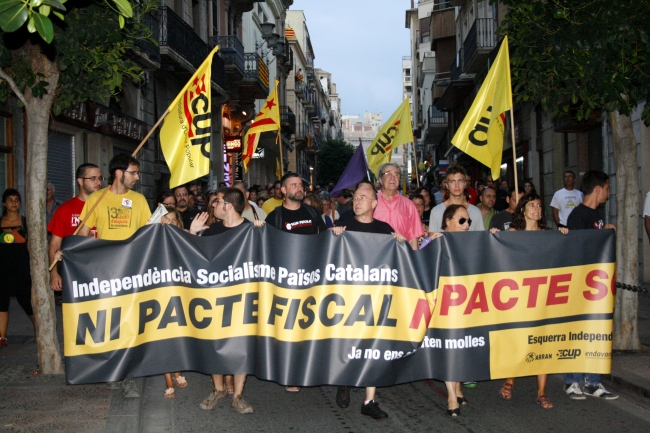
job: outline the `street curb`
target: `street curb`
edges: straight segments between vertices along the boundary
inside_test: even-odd
[[[640,386],[630,380],[617,375],[607,374],[603,374],[601,382],[607,382],[612,385],[612,387],[630,392],[636,394],[641,397],[650,398],[650,390],[642,386]]]

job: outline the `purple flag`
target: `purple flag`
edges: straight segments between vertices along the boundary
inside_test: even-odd
[[[339,196],[343,189],[353,187],[366,177],[368,167],[366,162],[364,150],[360,140],[360,144],[350,160],[337,183],[334,188],[329,194],[333,197]]]

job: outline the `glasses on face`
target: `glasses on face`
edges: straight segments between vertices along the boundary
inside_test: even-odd
[[[188,193],[186,192],[184,193],[177,193],[176,192],[175,197],[188,197]]]
[[[85,177],[81,179],[86,180],[90,180],[94,182],[95,181],[100,180],[98,181],[103,181],[104,179],[104,177],[102,176],[93,176],[91,177]]]
[[[140,172],[138,171],[133,171],[125,170],[125,172],[130,174],[134,176],[139,176]]]
[[[162,204],[165,206],[169,206],[167,207],[171,206],[171,207],[175,206],[175,202],[167,201],[168,202],[163,201]]]
[[[353,202],[362,202],[368,200],[370,201],[374,199],[373,198],[364,196],[354,196],[352,199]]]
[[[458,219],[458,223],[461,225],[463,225],[466,223],[468,223],[469,227],[470,225],[471,227],[472,221],[470,218],[460,217],[462,218]],[[451,218],[454,219],[456,218]]]
[[[400,175],[400,173],[395,171],[390,171],[388,172],[384,172],[382,175],[382,177],[389,177],[398,178]]]

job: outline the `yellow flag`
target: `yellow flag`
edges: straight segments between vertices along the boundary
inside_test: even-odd
[[[259,139],[261,133],[280,129],[279,102],[277,91],[278,87],[278,80],[276,80],[274,88],[267,99],[266,103],[262,109],[257,115],[247,132],[244,139],[244,143],[242,151],[242,161],[245,172],[247,172],[256,149]]]
[[[397,146],[413,142],[412,128],[410,110],[410,101],[407,97],[397,110],[391,116],[380,130],[370,146],[366,152],[369,169],[378,176],[378,170],[381,165],[390,161],[392,156],[393,149]]]
[[[212,130],[211,119],[211,62],[218,48],[216,46],[168,108],[169,113],[165,117],[160,134],[161,148],[171,173],[170,184],[171,188],[191,181],[209,173],[210,163],[211,134]]]
[[[278,158],[276,156],[276,169],[275,174],[277,178],[277,180],[281,180],[282,176],[281,172],[281,168],[280,163]]]
[[[487,75],[473,103],[452,140],[453,145],[491,169],[493,179],[498,179],[500,175],[505,128],[505,112],[513,108],[508,45],[508,40],[506,36],[494,62]]]

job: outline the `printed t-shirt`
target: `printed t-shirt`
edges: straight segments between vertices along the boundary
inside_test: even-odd
[[[290,210],[283,206],[280,206],[267,215],[266,223],[285,232],[299,234],[315,234],[326,231],[327,228],[322,218],[318,215],[318,211],[312,208],[316,218],[314,219],[308,209],[306,204],[302,203],[298,210]],[[276,227],[276,212],[282,212],[282,227]]]
[[[570,230],[593,229],[604,229],[605,224],[600,213],[595,209],[593,209],[581,203],[570,214],[567,222],[567,226]]]
[[[56,236],[63,238],[72,235],[78,226],[79,222],[79,217],[86,203],[77,197],[73,197],[73,198],[60,205],[47,226],[47,231]],[[96,237],[96,227],[91,228],[91,236]]]
[[[377,193],[378,199],[378,203],[374,213],[374,218],[387,223],[397,232],[403,235],[409,241],[423,236],[424,232],[421,219],[415,206],[409,199],[399,195],[395,195],[391,201],[386,200],[381,191]]]
[[[583,200],[583,194],[581,191],[574,189],[570,191],[563,188],[555,193],[551,202],[550,206],[554,208],[558,209],[560,224],[567,225],[567,221],[570,214]]]
[[[98,238],[109,240],[122,240],[127,239],[133,235],[140,227],[144,226],[151,216],[151,212],[148,204],[145,198],[142,194],[130,190],[125,194],[115,194],[108,190],[93,212],[88,218],[85,224],[89,226],[96,226]],[[84,219],[87,213],[105,190],[100,190],[90,195],[81,213],[80,218]]]
[[[275,208],[282,205],[283,203],[283,199],[270,198],[264,202],[262,208],[267,215],[271,213]]]
[[[512,218],[513,214],[509,212],[505,211],[501,211],[496,213],[492,218],[489,225],[489,229],[496,228],[501,231],[508,231],[512,222]]]
[[[341,224],[341,226],[346,227],[346,231],[352,231],[369,233],[386,234],[392,234],[394,231],[390,225],[382,221],[375,219],[369,223],[363,223],[359,221],[355,218],[354,218]]]

